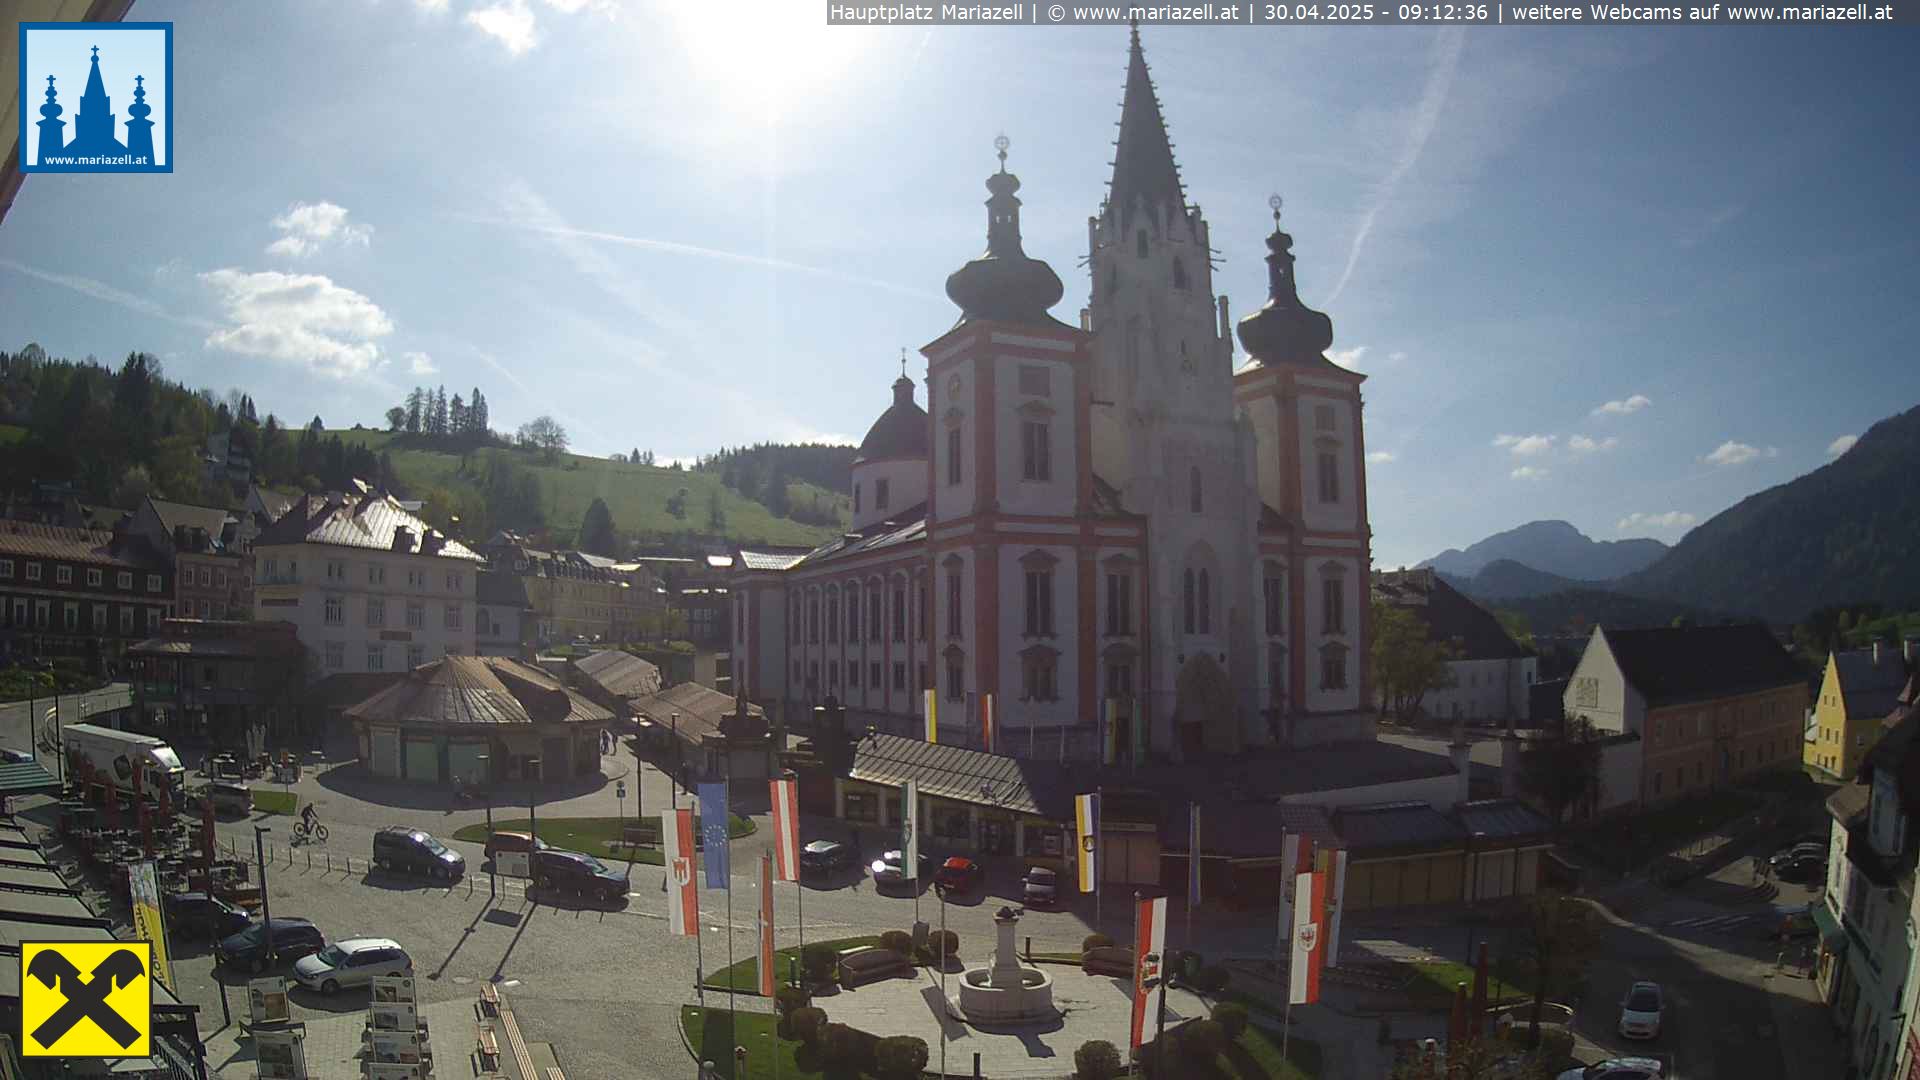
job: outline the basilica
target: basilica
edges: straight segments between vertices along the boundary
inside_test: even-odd
[[[1209,224],[1187,200],[1136,28],[1132,36],[1113,174],[1104,200],[1088,223],[1088,300],[1073,324],[1051,314],[1065,289],[1052,267],[1022,250],[1018,178],[1001,165],[987,180],[987,249],[946,279],[960,320],[923,347],[925,408],[904,372],[852,465],[852,531],[814,550],[744,547],[734,557],[733,668],[740,691],[789,713],[834,699],[857,726],[925,735],[930,707],[938,742],[1067,760],[1193,761],[1268,747],[1304,747],[1371,739],[1368,595],[1370,551],[1359,374],[1330,362],[1331,319],[1302,305],[1277,198],[1268,246],[1269,297],[1236,328],[1250,359],[1236,369],[1228,298],[1212,293]]]

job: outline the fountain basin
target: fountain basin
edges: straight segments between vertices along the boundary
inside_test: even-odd
[[[958,988],[960,1009],[968,1020],[977,1023],[1006,1023],[1049,1020],[1058,1015],[1051,998],[1054,980],[1049,974],[1033,968],[1021,967],[1017,969],[1018,981],[1016,986],[1004,974],[996,981],[994,968],[983,966],[965,970]]]

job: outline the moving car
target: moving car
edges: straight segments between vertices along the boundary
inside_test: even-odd
[[[266,925],[255,920],[248,927],[221,940],[214,948],[215,965],[261,973],[268,967]],[[281,960],[299,958],[320,950],[325,944],[322,934],[310,920],[292,917],[276,917],[271,920],[273,950]]]
[[[244,930],[251,921],[249,913],[219,897],[202,892],[163,894],[164,917],[171,932],[184,938],[206,938],[217,942]]]
[[[546,850],[550,847],[545,841],[540,840],[525,832],[502,831],[491,833],[484,847],[484,857],[490,861],[499,852],[527,852],[539,850]]]
[[[1804,856],[1818,857],[1824,860],[1827,853],[1827,845],[1823,843],[1801,842],[1775,853],[1769,860],[1769,865],[1778,870],[1782,865]]]
[[[34,763],[37,759],[31,752],[9,748],[0,748],[0,763]]]
[[[1050,868],[1036,866],[1028,869],[1023,879],[1023,899],[1026,906],[1033,907],[1041,907],[1054,906],[1059,902],[1057,872]]]
[[[404,976],[413,974],[410,957],[395,941],[382,938],[355,938],[338,941],[300,960],[294,965],[293,976],[303,986],[330,995],[345,987],[368,985],[374,976]]]
[[[374,864],[384,870],[420,873],[436,879],[451,881],[463,877],[465,870],[464,857],[450,849],[438,839],[423,831],[402,826],[387,826],[374,834],[372,845]]]
[[[1811,884],[1825,879],[1827,870],[1827,858],[1823,855],[1800,855],[1781,865],[1774,871],[1777,877],[1785,882]]]
[[[982,871],[980,865],[965,857],[955,856],[948,858],[935,875],[935,887],[953,893],[966,893],[979,883]]]
[[[247,816],[251,814],[253,807],[252,792],[246,784],[223,781],[214,781],[189,790],[190,804],[196,808],[210,803],[216,814]]]
[[[803,873],[830,874],[852,865],[854,856],[850,848],[835,841],[817,840],[805,845],[800,854],[800,865]]]
[[[535,854],[532,866],[535,884],[541,889],[568,891],[583,895],[589,895],[608,903],[625,899],[631,885],[626,876],[611,869],[594,856],[584,853],[559,849],[546,849]]]
[[[910,879],[906,876],[903,851],[895,849],[885,852],[880,859],[871,864],[870,871],[876,888],[893,888],[906,886],[911,882],[926,882],[932,875],[932,860],[923,854],[918,857],[916,878]]]
[[[1625,1057],[1605,1060],[1592,1065],[1571,1069],[1559,1074],[1557,1080],[1660,1080],[1663,1076],[1663,1065],[1658,1061],[1650,1058]]]
[[[1640,981],[1633,984],[1622,1003],[1618,1031],[1624,1037],[1638,1039],[1655,1039],[1661,1032],[1664,997],[1660,984],[1648,981]]]

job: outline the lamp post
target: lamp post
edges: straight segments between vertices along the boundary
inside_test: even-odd
[[[489,782],[482,790],[486,813],[486,833],[489,844],[493,834],[493,825],[491,815],[491,790]],[[489,873],[490,901],[497,899],[497,864],[489,859]],[[482,754],[475,756],[481,774],[490,778],[489,755]]]
[[[677,735],[678,711],[670,713],[671,734],[670,740],[673,751],[673,760],[677,765],[680,755],[680,746]],[[670,766],[669,770],[671,789],[672,808],[677,809],[677,798],[679,791],[679,772],[677,768]]]
[[[260,879],[260,892],[265,950],[265,963],[272,963],[274,955],[270,910],[265,864],[263,838],[272,828],[265,826],[255,826],[257,868]]]
[[[1466,962],[1469,967],[1474,965],[1474,949],[1479,919],[1479,914],[1475,907],[1478,897],[1478,864],[1481,848],[1486,838],[1486,832],[1477,831],[1471,834],[1468,844],[1469,868],[1470,875],[1468,901],[1469,910],[1467,914],[1468,936]]]

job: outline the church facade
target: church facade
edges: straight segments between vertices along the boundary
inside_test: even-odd
[[[1298,300],[1290,237],[1276,225],[1268,240],[1269,300],[1237,326],[1250,359],[1236,370],[1229,303],[1212,293],[1209,224],[1185,196],[1136,30],[1132,39],[1113,177],[1105,201],[1088,221],[1090,297],[1075,326],[1048,313],[1065,291],[1057,275],[1020,245],[1018,179],[1004,168],[988,178],[988,249],[947,279],[960,322],[924,347],[926,407],[904,373],[854,461],[852,531],[814,551],[744,548],[735,557],[733,667],[750,697],[794,711],[835,698],[859,721],[898,731],[924,732],[925,690],[934,688],[939,739],[1000,751],[1078,759],[1187,760],[1269,746],[1301,747],[1370,738],[1373,734],[1367,624],[1370,559],[1360,376],[1325,359],[1332,322]]]

